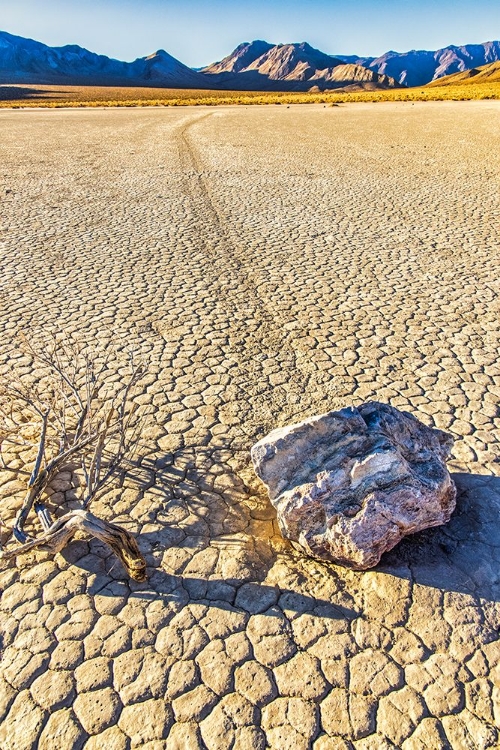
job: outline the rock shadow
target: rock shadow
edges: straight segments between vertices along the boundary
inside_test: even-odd
[[[448,524],[419,532],[406,538],[395,548],[384,555],[377,569],[398,577],[409,578],[415,583],[436,588],[445,591],[463,593],[500,603],[500,477],[455,473],[452,477],[457,487],[457,503],[456,508]]]
[[[190,604],[199,604],[218,609],[244,612],[249,615],[260,614],[270,617],[281,617],[283,613],[292,617],[305,613],[313,614],[327,619],[340,621],[353,620],[361,614],[353,608],[318,597],[307,595],[285,587],[269,585],[260,582],[242,581],[209,580],[187,576],[169,574],[161,570],[156,570],[144,584],[115,580],[111,582],[106,576],[97,576],[89,587],[87,594],[114,597],[122,595],[130,600],[160,601],[167,605],[173,605],[173,614],[181,608]]]

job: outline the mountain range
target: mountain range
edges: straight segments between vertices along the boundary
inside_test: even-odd
[[[441,77],[460,72],[500,60],[500,41],[492,41],[479,44],[471,44],[460,46],[449,46],[436,51],[414,50],[404,53],[390,51],[378,58],[349,56],[342,56],[345,61],[372,69],[394,78],[401,84],[411,87],[424,85]]]
[[[124,62],[91,52],[77,45],[68,45],[60,47],[50,47],[42,43],[0,31],[0,83],[40,83],[114,85],[143,85],[171,87],[207,88],[206,78],[174,58],[163,50],[131,62]]]
[[[336,89],[385,88],[403,86],[421,86],[451,74],[462,73],[500,60],[500,42],[496,41],[460,46],[451,46],[435,51],[388,52],[377,58],[348,55],[329,55],[304,43],[274,45],[261,40],[243,43],[222,60],[197,70],[190,68],[163,50],[131,62],[124,62],[91,52],[77,45],[51,47],[39,42],[0,31],[0,84],[18,83],[147,86],[177,88],[298,91]]]

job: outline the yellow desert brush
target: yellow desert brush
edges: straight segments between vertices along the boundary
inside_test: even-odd
[[[360,102],[398,102],[500,99],[500,82],[495,80],[484,82],[472,82],[441,85],[429,85],[421,87],[380,90],[309,92],[253,92],[159,89],[146,89],[136,88],[111,90],[103,87],[54,87],[47,86],[38,88],[40,92],[34,98],[0,99],[0,107],[6,108],[117,107],[209,106],[240,105],[305,104],[326,104]]]

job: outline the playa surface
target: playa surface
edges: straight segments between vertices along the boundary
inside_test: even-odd
[[[134,531],[149,565],[146,584],[129,582],[115,557],[98,542],[76,541],[53,559],[39,552],[2,565],[3,678],[0,684],[0,745],[4,750],[86,748],[249,749],[498,748],[500,720],[500,481],[499,250],[500,102],[451,102],[439,103],[111,110],[1,111],[1,235],[0,365],[2,374],[22,363],[18,332],[46,329],[125,352],[130,347],[148,363],[137,400],[149,415],[138,459],[121,484],[95,504],[93,511]],[[459,490],[457,509],[449,525],[408,538],[373,571],[361,573],[309,559],[293,550],[279,535],[273,510],[250,467],[249,447],[273,427],[364,400],[384,400],[452,433],[456,441],[450,466]],[[24,477],[2,472],[2,521],[9,524],[22,499]],[[56,496],[63,503],[75,492],[68,486]]]

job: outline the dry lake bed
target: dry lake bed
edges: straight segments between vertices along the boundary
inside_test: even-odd
[[[41,552],[2,563],[0,612],[3,634],[0,744],[1,750],[160,749],[420,750],[497,748],[500,741],[500,386],[499,253],[500,101],[363,105],[2,111],[0,154],[1,202],[0,373],[25,366],[18,333],[50,330],[118,352],[108,377],[120,378],[128,348],[147,362],[136,399],[148,416],[135,466],[93,508],[135,532],[148,562],[148,582],[131,583],[111,552],[97,542],[76,541],[54,559]],[[448,525],[407,539],[370,572],[355,572],[304,557],[282,540],[264,491],[250,469],[249,448],[271,428],[366,399],[389,402],[452,434],[456,441],[450,466],[459,491],[457,509]],[[0,472],[1,520],[9,524],[22,499],[25,477]],[[62,504],[75,493],[68,484],[56,496]]]

